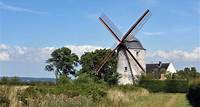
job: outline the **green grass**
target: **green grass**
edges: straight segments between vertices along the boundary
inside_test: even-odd
[[[153,93],[141,95],[131,95],[131,92],[124,95],[127,97],[120,99],[122,100],[118,100],[104,99],[106,100],[102,101],[102,105],[99,105],[99,107],[108,107],[106,106],[115,107],[191,107],[188,102],[186,98],[185,94],[181,93]]]
[[[127,104],[127,107],[129,106],[130,107],[148,107],[146,106],[151,107],[160,107],[162,104],[162,107],[190,107],[190,105],[189,105],[185,96],[185,94],[175,93],[177,94],[165,93],[155,93],[151,94],[147,96],[139,97],[136,99],[132,101]]]

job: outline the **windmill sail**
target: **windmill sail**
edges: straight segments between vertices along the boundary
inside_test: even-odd
[[[100,20],[105,26],[113,35],[118,41],[120,41],[119,36],[120,38],[123,34],[120,32],[119,28],[115,25],[114,24],[105,14],[102,14],[99,18]]]
[[[131,32],[126,38],[125,40],[128,41],[132,41],[133,40],[135,36],[140,30],[150,17],[151,15],[151,14],[149,11],[148,13],[138,24]]]
[[[130,39],[131,41],[132,37],[136,36],[135,35],[147,20],[148,18],[151,14],[148,9],[144,12],[144,13],[136,22],[128,31],[123,37],[122,40],[123,41],[126,39]]]

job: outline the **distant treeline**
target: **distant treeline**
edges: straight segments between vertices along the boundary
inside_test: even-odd
[[[55,81],[51,80],[52,81],[48,80],[50,81],[36,80],[31,79],[33,80],[26,80],[22,79],[19,77],[15,77],[17,76],[13,77],[1,77],[0,80],[0,84],[3,85],[3,84],[8,85],[55,85]]]

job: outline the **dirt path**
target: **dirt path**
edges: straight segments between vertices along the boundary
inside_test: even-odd
[[[166,101],[165,107],[176,107],[176,104],[178,96],[179,95],[176,94],[172,95],[172,96],[168,101],[167,103]]]

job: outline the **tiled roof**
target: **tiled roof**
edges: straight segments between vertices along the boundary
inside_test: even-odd
[[[159,63],[161,64],[158,63],[156,64],[146,64],[146,71],[147,73],[160,69],[165,69],[165,71],[168,67],[170,63]]]

